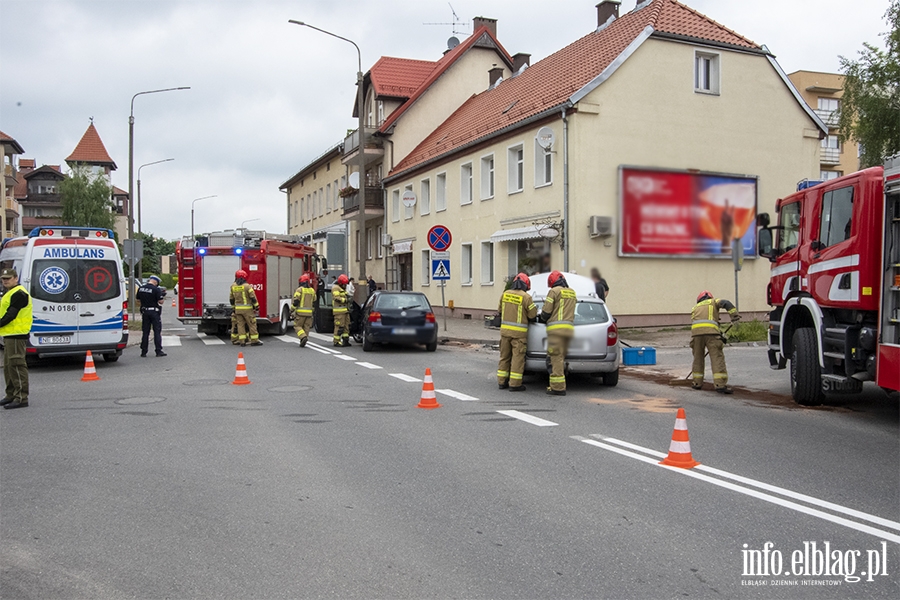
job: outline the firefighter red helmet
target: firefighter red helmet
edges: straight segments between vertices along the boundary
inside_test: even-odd
[[[521,281],[525,286],[525,292],[531,289],[530,278],[524,272],[520,272],[514,279],[514,281]]]
[[[348,277],[344,274],[342,274],[337,278],[336,283],[342,286],[346,286],[349,282],[349,281]]]
[[[713,294],[711,292],[704,290],[698,295],[697,300],[698,303],[706,299],[710,299],[714,298]]]
[[[235,272],[235,277],[236,279],[241,278],[246,280],[248,277],[248,275],[246,271],[242,269],[240,269]]]
[[[308,283],[310,279],[309,275],[305,273],[304,274],[300,276],[298,282],[302,284],[303,283]]]
[[[562,272],[557,271],[552,271],[549,275],[547,281],[548,288],[552,288],[556,282],[563,278]]]

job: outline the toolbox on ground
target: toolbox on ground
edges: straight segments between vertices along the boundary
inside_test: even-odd
[[[622,348],[623,358],[622,362],[625,366],[638,365],[656,365],[656,352],[655,348],[649,347],[638,347],[634,348]]]

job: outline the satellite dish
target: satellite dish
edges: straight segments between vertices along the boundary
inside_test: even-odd
[[[555,135],[553,130],[549,127],[544,126],[538,132],[536,138],[539,145],[545,150],[550,151],[555,140]]]
[[[453,36],[448,39],[447,43],[448,49],[452,50],[460,44],[460,40],[457,37]]]
[[[359,172],[354,172],[350,174],[348,181],[349,186],[356,189],[359,189]]]

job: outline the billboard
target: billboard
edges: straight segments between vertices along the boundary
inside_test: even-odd
[[[732,240],[740,239],[746,258],[755,258],[757,250],[755,224],[757,209],[757,177],[690,171],[681,171],[621,166],[620,171],[620,256],[687,257],[731,257]]]

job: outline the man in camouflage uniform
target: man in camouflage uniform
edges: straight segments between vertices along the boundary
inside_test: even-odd
[[[230,303],[233,308],[238,327],[238,340],[241,346],[246,346],[248,338],[252,346],[262,345],[257,328],[256,319],[259,309],[259,304],[252,286],[246,282],[248,276],[245,270],[238,270],[235,274],[235,283],[231,286],[230,297]]]
[[[569,288],[563,275],[558,271],[552,271],[548,277],[548,285],[549,289],[542,308],[541,319],[546,324],[547,338],[547,356],[550,385],[547,390],[547,395],[566,396],[565,361],[570,340],[574,335],[574,319],[576,303],[576,292]]]
[[[307,343],[308,339],[308,334],[312,327],[314,306],[316,297],[316,290],[309,285],[310,278],[308,274],[303,274],[299,279],[299,286],[295,291],[293,295],[292,304],[295,314],[294,323],[295,330],[300,340],[300,347],[304,347]]]
[[[501,321],[500,356],[497,374],[499,389],[508,389],[512,392],[524,391],[526,387],[522,383],[525,363],[528,329],[528,324],[534,322],[537,316],[537,309],[529,293],[530,281],[526,273],[519,273],[512,282],[511,289],[503,293],[499,306]]]
[[[723,309],[729,313],[732,322],[738,321],[741,317],[736,308],[730,301],[723,299],[717,299],[708,291],[702,291],[697,299],[697,303],[692,311],[691,346],[693,353],[692,380],[692,388],[698,390],[702,388],[705,370],[705,354],[708,350],[713,374],[713,381],[717,392],[725,394],[733,394],[733,389],[727,385],[728,377],[723,349],[724,345],[724,339],[721,332],[719,312]]]

